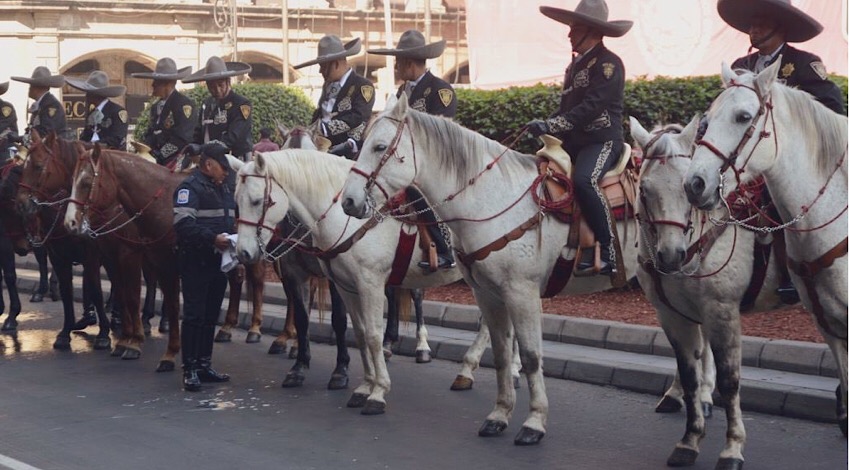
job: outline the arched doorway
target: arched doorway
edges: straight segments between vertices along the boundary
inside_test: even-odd
[[[282,61],[278,58],[264,53],[253,51],[246,51],[238,53],[238,61],[247,63],[252,66],[252,70],[248,76],[252,82],[261,83],[283,83],[282,66]],[[290,67],[289,74],[290,83],[294,83],[298,76],[298,72]],[[224,60],[232,60],[228,55]]]

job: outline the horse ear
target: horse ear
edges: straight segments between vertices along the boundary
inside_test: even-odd
[[[56,140],[58,137],[57,133],[54,131],[50,131],[44,139],[43,142],[49,147],[53,147],[56,142]]]
[[[101,148],[99,144],[97,143],[96,142],[94,146],[91,150],[91,158],[93,163],[97,164],[98,161],[101,155]],[[82,148],[82,144],[78,144],[81,146]]]
[[[281,136],[281,137],[285,141],[288,136],[291,130],[284,124],[278,121],[276,121],[276,127]]]
[[[233,155],[226,155],[230,168],[234,171],[237,172],[243,167],[245,163],[241,160],[232,156]]]
[[[265,158],[262,153],[258,153],[260,154],[257,154],[254,160],[255,165],[255,169],[257,170],[259,174],[265,174],[266,170],[266,163]]]
[[[41,137],[39,132],[34,128],[32,128],[30,132],[30,137],[32,142],[39,142],[41,141]]]
[[[396,117],[394,118],[400,119],[404,118],[408,113],[409,107],[407,99],[397,99],[397,101],[392,108],[391,116]],[[388,100],[388,108],[390,104]]]
[[[735,73],[733,69],[723,60],[721,67],[721,77],[724,88],[728,88],[732,81],[738,77],[737,73]]]
[[[782,55],[778,55],[780,56],[769,66],[760,72],[755,79],[757,87],[762,96],[767,95],[778,75],[778,70],[780,67],[782,60]]]
[[[682,131],[680,135],[680,139],[685,139],[689,148],[691,144],[692,144],[696,137],[697,132],[699,128],[701,117],[702,115],[696,114],[688,124]]]
[[[643,147],[648,143],[651,138],[649,133],[639,122],[635,117],[629,116],[630,128],[630,132],[632,136],[639,145]]]

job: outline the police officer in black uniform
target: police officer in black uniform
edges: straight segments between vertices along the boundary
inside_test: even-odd
[[[4,160],[10,156],[7,150],[11,144],[19,139],[18,133],[17,118],[16,112],[14,107],[10,102],[0,99],[0,154],[0,159]],[[0,83],[0,96],[6,93],[9,87],[9,81]]]
[[[632,27],[632,21],[608,21],[608,7],[604,0],[582,0],[574,11],[545,6],[539,8],[543,14],[570,27],[569,37],[574,57],[566,72],[560,104],[558,111],[545,120],[533,120],[526,125],[533,135],[552,134],[563,140],[563,147],[573,160],[573,181],[576,198],[587,221],[601,247],[601,275],[616,271],[615,251],[611,246],[613,236],[612,227],[613,221],[605,198],[598,184],[602,177],[615,164],[623,149],[624,142],[622,122],[625,76],[623,64],[620,58],[605,47],[602,40],[604,36],[621,37]],[[576,274],[592,274],[594,265],[592,250],[585,250],[583,258],[577,266]]]
[[[183,378],[184,389],[188,391],[200,391],[202,382],[229,382],[229,376],[215,371],[211,366],[215,326],[218,319],[227,283],[227,277],[221,270],[221,253],[231,247],[227,235],[234,232],[236,204],[231,189],[225,182],[230,169],[226,156],[227,148],[217,143],[209,143],[200,148],[200,164],[176,189],[174,195],[174,224],[177,237],[179,264],[183,302],[182,334]]]
[[[251,65],[239,62],[224,62],[221,58],[213,56],[207,62],[205,67],[183,79],[182,83],[190,83],[205,81],[211,97],[206,99],[202,105],[199,124],[195,129],[193,141],[199,144],[217,142],[224,146],[229,153],[245,161],[250,161],[253,147],[252,136],[252,106],[249,100],[233,91],[231,85],[231,77],[247,74],[251,72]]]
[[[123,95],[127,88],[122,85],[109,85],[109,77],[104,71],[96,70],[91,72],[85,81],[66,77],[67,84],[86,93],[86,103],[88,111],[86,117],[86,125],[80,136],[80,140],[86,142],[97,143],[110,149],[126,151],[126,142],[128,127],[128,113],[124,107],[109,99]]]
[[[320,64],[320,72],[325,81],[318,106],[312,117],[312,123],[319,122],[319,128],[322,135],[331,141],[330,153],[350,159],[355,159],[363,140],[365,128],[370,118],[375,99],[374,86],[369,80],[358,75],[348,64],[347,57],[359,53],[361,47],[360,38],[355,39],[343,44],[339,37],[332,35],[326,35],[319,41],[317,58],[293,67],[297,69],[316,64]]]
[[[749,35],[751,45],[750,49],[754,48],[758,51],[738,59],[732,64],[732,68],[744,69],[757,73],[771,65],[780,57],[782,62],[778,74],[787,86],[797,87],[811,94],[824,105],[839,114],[847,114],[839,87],[827,77],[826,68],[818,56],[792,47],[787,43],[808,41],[822,32],[823,27],[818,21],[792,5],[790,0],[720,0],[717,5],[718,12],[725,22],[734,28]]]
[[[371,54],[396,56],[395,70],[396,78],[403,81],[397,92],[397,98],[407,99],[412,109],[429,114],[453,118],[457,108],[457,99],[453,89],[447,82],[433,75],[427,67],[426,61],[440,56],[445,48],[445,39],[428,45],[423,34],[415,30],[408,30],[401,35],[396,49],[378,49],[366,51]],[[438,268],[451,268],[456,265],[453,255],[446,242],[446,238],[439,228],[436,219],[427,202],[416,188],[410,187],[406,190],[408,200],[413,202],[412,206],[417,212],[419,217],[425,219],[427,223],[426,227],[435,243],[438,255]],[[419,266],[423,268],[430,268],[429,261],[420,261]]]
[[[154,72],[132,73],[133,78],[152,79],[152,96],[158,98],[158,102],[151,104],[149,112],[149,125],[141,141],[151,148],[150,152],[160,165],[167,165],[176,159],[182,149],[193,141],[195,126],[198,121],[196,107],[193,101],[175,89],[177,80],[181,80],[191,73],[191,66],[178,69],[173,59],[166,57],[158,60]]]

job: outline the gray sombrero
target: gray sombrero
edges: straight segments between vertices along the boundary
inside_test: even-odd
[[[344,44],[342,42],[340,38],[334,35],[326,35],[319,41],[317,58],[294,66],[293,68],[298,69],[312,65],[319,64],[336,60],[350,56],[355,55],[360,52],[361,46],[361,42],[360,38],[356,38]]]
[[[18,77],[14,76],[10,79],[17,81],[37,86],[52,88],[59,88],[65,85],[65,79],[63,75],[52,75],[48,68],[44,66],[39,66],[34,69],[31,77]]]
[[[184,83],[191,83],[203,81],[217,80],[250,73],[253,69],[249,64],[241,62],[225,62],[220,57],[214,56],[208,59],[205,67],[186,77],[181,80]]]
[[[9,86],[9,81],[5,81],[7,82],[0,83],[0,95],[1,95],[5,94],[8,90]]]
[[[580,23],[590,27],[599,31],[605,36],[614,37],[620,37],[630,30],[633,25],[633,21],[623,20],[608,21],[608,8],[605,0],[581,0],[577,7],[572,11],[562,9],[548,6],[540,6],[539,9],[541,13],[554,20],[571,26],[576,23]]]
[[[426,44],[424,35],[416,30],[408,30],[402,34],[395,49],[377,49],[367,50],[367,54],[390,55],[405,58],[421,60],[430,59],[438,57],[442,54],[446,46],[445,39],[430,44]]]
[[[725,22],[741,32],[748,33],[754,18],[759,16],[773,18],[779,23],[785,34],[785,42],[803,42],[815,37],[822,32],[823,26],[816,20],[801,10],[793,6],[790,0],[720,0],[717,5],[718,13]]]
[[[69,86],[93,95],[104,97],[115,97],[123,95],[126,91],[126,87],[122,85],[109,85],[109,80],[108,76],[104,71],[96,70],[91,72],[86,80],[82,80],[71,78],[66,78],[65,80]]]
[[[192,67],[190,66],[178,69],[174,60],[168,57],[157,60],[154,72],[150,72],[132,73],[132,77],[137,78],[159,80],[168,81],[181,80],[191,73]]]

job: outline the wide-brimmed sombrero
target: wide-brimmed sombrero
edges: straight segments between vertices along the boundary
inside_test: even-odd
[[[186,77],[181,80],[184,83],[192,83],[202,81],[216,80],[250,73],[253,69],[249,64],[241,62],[225,62],[220,57],[214,56],[208,59],[205,67]]]
[[[10,79],[17,81],[37,86],[52,88],[58,88],[64,86],[65,82],[65,79],[63,75],[52,75],[49,69],[44,66],[39,66],[34,69],[31,77],[18,77],[14,76]]]
[[[361,42],[360,38],[356,38],[343,44],[340,38],[334,35],[326,35],[319,41],[317,58],[294,66],[293,68],[298,69],[312,65],[328,62],[355,55],[360,52],[361,46]]]
[[[109,80],[108,76],[104,71],[96,70],[91,72],[86,80],[82,80],[71,78],[66,78],[65,81],[72,87],[93,95],[104,97],[115,97],[123,95],[126,91],[126,87],[122,85],[109,85]]]
[[[395,49],[377,49],[367,50],[368,54],[389,55],[404,58],[423,60],[439,57],[443,52],[446,46],[446,42],[444,39],[430,44],[426,44],[424,35],[416,30],[408,30],[402,34]]]
[[[132,77],[137,78],[159,80],[170,81],[183,79],[191,73],[192,67],[190,66],[178,69],[174,60],[170,58],[166,57],[157,61],[154,72],[148,72],[132,73]]]
[[[822,32],[823,26],[816,20],[801,10],[793,6],[789,0],[720,0],[717,5],[718,13],[725,22],[741,32],[748,33],[754,18],[759,17],[773,18],[778,22],[784,33],[786,42],[804,42],[817,36]]]
[[[5,94],[8,90],[9,86],[9,81],[5,81],[7,82],[0,83],[0,95],[1,95]]]
[[[623,20],[608,21],[609,11],[605,0],[581,0],[577,7],[572,11],[562,9],[549,6],[543,6],[539,7],[540,11],[546,16],[557,21],[571,26],[576,23],[580,23],[593,28],[601,32],[604,36],[615,37],[620,37],[630,30],[633,25],[633,21]]]

